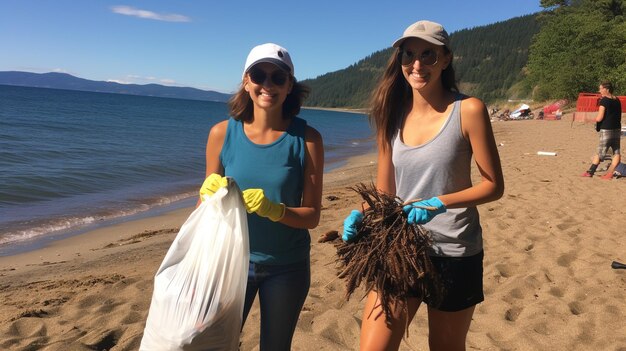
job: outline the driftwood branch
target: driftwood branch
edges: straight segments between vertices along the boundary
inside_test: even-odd
[[[349,189],[356,191],[369,206],[364,212],[364,217],[355,239],[345,242],[338,240],[335,245],[337,252],[337,261],[339,268],[338,277],[346,280],[346,299],[350,298],[356,288],[362,285],[367,292],[374,290],[378,293],[382,310],[389,324],[392,319],[392,312],[394,308],[406,309],[408,297],[426,298],[437,303],[442,293],[441,284],[428,254],[428,250],[433,243],[430,233],[418,225],[410,225],[402,210],[403,202],[395,196],[378,192],[373,184],[369,187],[361,183]]]

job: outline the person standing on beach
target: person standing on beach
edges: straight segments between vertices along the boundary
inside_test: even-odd
[[[378,150],[377,187],[379,191],[395,195],[404,200],[426,198],[403,207],[409,223],[421,225],[432,233],[434,243],[430,256],[446,292],[440,305],[434,305],[428,300],[422,301],[419,292],[409,295],[406,311],[396,300],[392,320],[386,320],[377,291],[369,291],[363,313],[360,342],[360,350],[398,350],[406,326],[413,318],[423,301],[428,307],[430,350],[465,350],[465,342],[476,304],[484,300],[482,284],[483,262],[482,231],[476,206],[499,199],[505,190],[500,161],[487,110],[483,102],[478,99],[460,94],[456,85],[448,34],[440,24],[429,21],[418,21],[407,28],[402,36],[393,43],[394,51],[372,98],[370,118],[376,127]],[[355,236],[364,215],[355,209],[344,221],[343,240],[348,241]],[[471,161],[473,155],[481,180],[473,186],[471,179]],[[429,206],[430,210],[414,206]]]
[[[596,117],[596,129],[600,134],[599,144],[597,150],[597,154],[593,156],[592,163],[587,171],[582,174],[583,177],[593,177],[600,163],[606,156],[610,147],[613,153],[611,163],[605,175],[600,178],[610,180],[613,176],[613,172],[621,160],[620,151],[621,125],[621,104],[619,99],[613,95],[613,86],[611,82],[606,81],[599,84],[599,92],[601,96],[598,113]]]
[[[316,228],[320,220],[324,151],[322,138],[318,131],[307,125],[305,120],[297,117],[303,102],[309,92],[309,88],[297,82],[294,75],[294,67],[287,49],[272,43],[266,43],[253,48],[247,57],[240,88],[229,101],[229,113],[232,117],[213,126],[209,133],[206,149],[206,179],[200,190],[201,195],[213,193],[226,184],[226,177],[232,177],[243,191],[243,196],[248,215],[250,247],[250,261],[243,319],[244,323],[258,293],[260,306],[260,351],[290,351],[293,334],[310,285],[310,237],[308,229]]]

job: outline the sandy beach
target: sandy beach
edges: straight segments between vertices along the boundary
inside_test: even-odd
[[[611,269],[612,260],[626,262],[626,242],[623,238],[626,225],[626,179],[603,180],[598,177],[582,178],[598,142],[593,125],[573,122],[571,112],[558,121],[537,120],[494,122],[493,126],[504,170],[506,191],[499,201],[479,206],[485,239],[484,284],[486,301],[478,305],[468,336],[468,350],[626,350],[626,270]],[[0,350],[136,350],[140,342],[151,298],[153,277],[178,229],[193,209],[187,208],[163,215],[99,229],[29,253],[0,258]],[[322,218],[320,225],[312,231],[312,284],[294,336],[293,350],[357,350],[363,301],[358,293],[346,302],[343,281],[335,278],[335,249],[331,243],[318,243],[317,239],[329,230],[340,230],[343,219],[358,202],[357,195],[346,187],[374,180],[376,155],[372,153],[351,159],[348,164],[325,175]],[[428,350],[426,313],[422,307],[412,323],[400,350]],[[241,335],[241,351],[258,350],[259,311],[254,307]],[[537,155],[538,151],[556,152],[556,156]]]

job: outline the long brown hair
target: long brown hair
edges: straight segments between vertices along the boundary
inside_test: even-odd
[[[248,93],[244,88],[244,83],[243,81],[239,89],[228,101],[229,113],[235,120],[250,121],[253,115],[253,102]],[[282,105],[283,119],[290,119],[294,117],[299,113],[304,101],[310,92],[310,88],[307,86],[296,81],[295,77],[291,77],[294,81],[293,86]]]
[[[390,144],[392,139],[403,118],[408,112],[411,106],[412,90],[403,75],[400,59],[401,47],[393,50],[392,54],[388,61],[385,71],[380,80],[371,97],[369,118],[372,125],[376,128],[376,132],[384,149]],[[452,63],[453,55],[447,46],[443,46],[444,53],[451,56],[449,65],[442,72],[441,78],[444,89],[454,92],[459,92],[456,82],[454,69]]]

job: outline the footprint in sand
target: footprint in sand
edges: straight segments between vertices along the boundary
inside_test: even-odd
[[[136,323],[141,322],[145,319],[144,313],[134,312],[130,312],[121,320],[121,324],[132,324]]]
[[[32,345],[37,344],[44,344],[48,342],[48,332],[45,323],[38,318],[34,317],[25,317],[17,320],[10,324],[7,331],[2,331],[3,339],[0,343],[0,348],[5,349],[15,349],[16,346],[24,346],[28,344]],[[33,348],[22,348],[25,350],[29,350]]]
[[[553,296],[558,297],[560,298],[564,296],[564,293],[562,289],[558,287],[551,287],[549,291],[549,293]]]
[[[86,309],[100,303],[102,299],[102,297],[98,295],[90,295],[83,298],[78,302],[77,306],[81,309]]]
[[[102,302],[102,306],[101,306],[97,309],[97,313],[100,314],[107,314],[112,312],[120,305],[122,304],[118,303],[115,303],[113,300],[109,299]]]
[[[515,322],[519,316],[523,309],[524,308],[518,307],[512,307],[505,312],[505,320],[513,322]]]
[[[89,333],[79,340],[83,344],[93,350],[110,350],[117,345],[120,337],[120,333],[116,330],[103,330],[97,329]]]
[[[577,255],[575,251],[571,251],[571,252],[564,254],[560,255],[557,259],[557,264],[562,267],[570,267],[571,263],[576,259]]]
[[[511,277],[513,274],[513,270],[509,265],[501,264],[496,264],[496,266],[495,266],[497,270],[500,275],[501,276],[505,278]]]
[[[347,314],[341,314],[334,310],[329,310],[316,317],[311,321],[312,331],[316,334],[329,339],[337,341],[346,346],[351,345],[357,345],[360,332],[360,321],[353,317]]]
[[[571,313],[574,315],[579,315],[583,313],[584,313],[583,306],[584,305],[580,303],[577,301],[573,301],[575,302],[570,302],[568,305],[569,308]]]
[[[516,299],[522,299],[526,296],[525,295],[522,289],[518,288],[513,288],[509,293],[510,296]]]
[[[568,217],[566,218],[556,225],[557,228],[562,231],[565,231],[580,224],[580,222],[570,216],[566,216]]]

